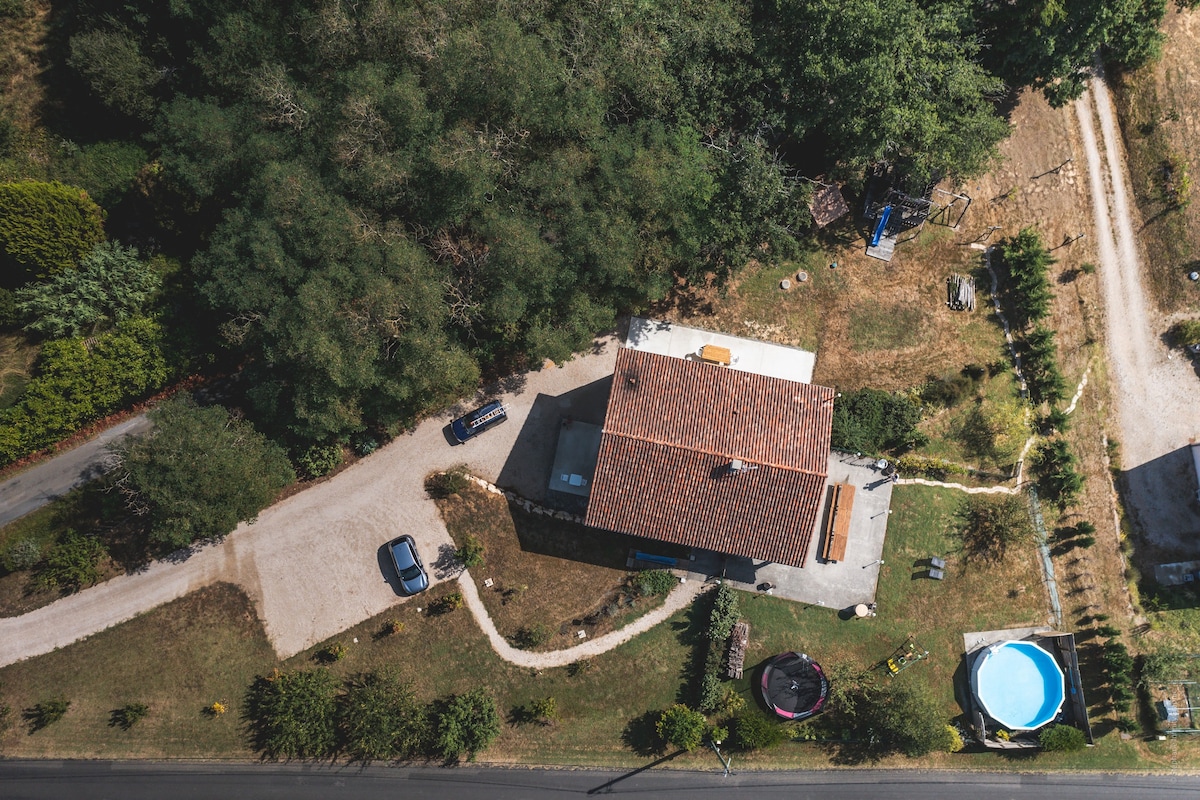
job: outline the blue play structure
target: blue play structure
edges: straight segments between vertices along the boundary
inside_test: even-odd
[[[878,219],[870,245],[872,247],[878,246],[883,235],[893,210],[893,206],[889,204],[883,210]]]

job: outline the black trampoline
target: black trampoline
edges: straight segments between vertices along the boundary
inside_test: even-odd
[[[806,654],[790,652],[775,656],[764,669],[761,684],[764,700],[773,711],[782,718],[792,720],[802,720],[820,712],[823,708],[828,696],[829,682],[821,667]]]

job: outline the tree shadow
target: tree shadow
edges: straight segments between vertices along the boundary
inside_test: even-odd
[[[659,755],[665,752],[666,747],[656,730],[657,723],[661,715],[661,711],[655,710],[648,710],[634,719],[630,720],[622,731],[621,738],[626,747],[639,756],[648,757]]]
[[[451,544],[441,544],[438,549],[438,554],[432,565],[434,576],[440,581],[459,576],[466,568],[458,558],[456,549]]]

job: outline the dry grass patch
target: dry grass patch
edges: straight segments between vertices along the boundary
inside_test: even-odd
[[[501,634],[529,650],[559,649],[576,644],[575,632],[586,629],[590,638],[618,628],[661,604],[660,598],[638,597],[627,582],[631,574],[625,567],[628,550],[646,546],[646,542],[525,511],[473,485],[438,503],[454,543],[461,548],[472,536],[482,544],[484,564],[471,570],[485,605]],[[655,553],[665,552],[662,544],[653,544]],[[491,587],[484,585],[487,579],[494,581]]]
[[[134,620],[53,653],[0,669],[3,699],[17,714],[45,698],[61,696],[72,702],[65,718],[32,735],[20,722],[0,738],[0,748],[8,757],[141,758],[252,757],[242,737],[239,713],[242,696],[254,675],[268,669],[276,661],[248,599],[237,587],[219,583],[142,615]],[[127,731],[109,725],[112,711],[132,702],[146,703],[150,713]],[[205,715],[202,710],[217,700],[227,704],[229,712],[216,718]]]

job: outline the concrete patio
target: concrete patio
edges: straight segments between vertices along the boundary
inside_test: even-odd
[[[841,609],[874,602],[888,520],[893,483],[881,474],[874,460],[834,451],[830,455],[826,500],[812,537],[805,568],[797,568],[777,563],[752,561],[746,558],[725,556],[711,551],[695,551],[693,561],[679,566],[689,572],[689,578],[699,581],[721,576],[741,589],[754,592],[761,583],[773,584],[772,595],[790,600]],[[845,560],[836,563],[824,562],[819,556],[827,516],[830,487],[835,483],[850,483],[856,490]]]

